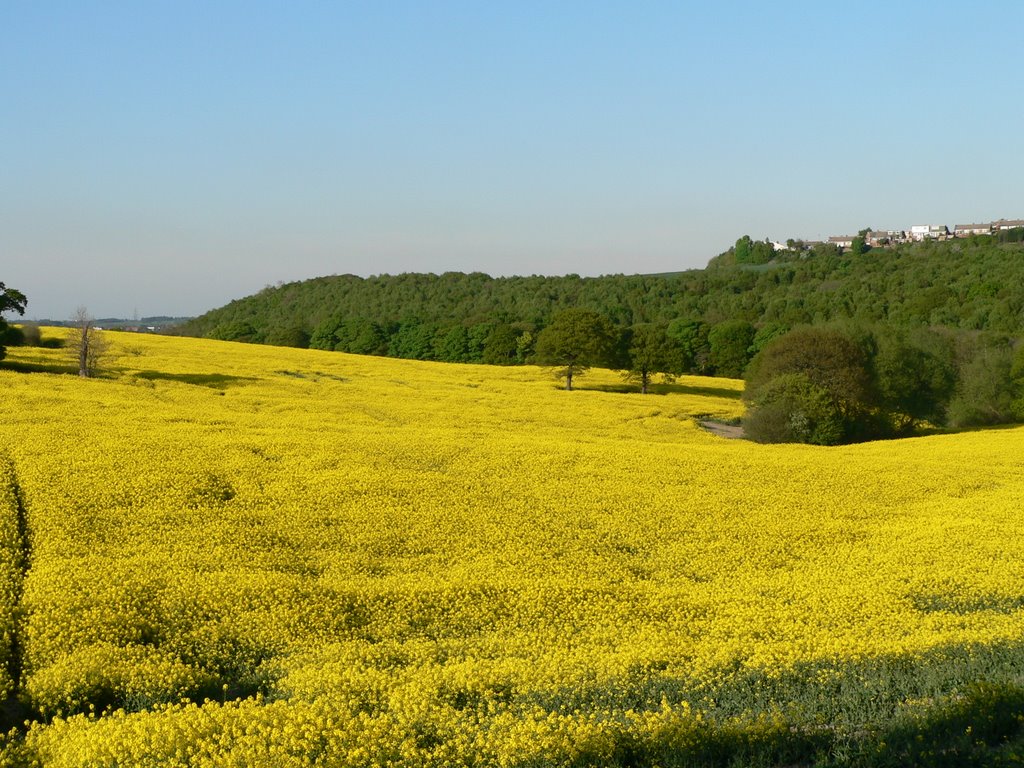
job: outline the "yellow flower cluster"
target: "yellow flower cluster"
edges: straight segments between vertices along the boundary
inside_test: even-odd
[[[738,416],[740,382],[685,377],[659,395],[617,393],[618,375],[595,370],[570,394],[539,369],[422,363],[206,341],[112,335],[114,356],[103,379],[0,371],[0,564],[19,562],[15,482],[24,500],[31,560],[23,590],[0,594],[0,622],[6,637],[15,630],[13,601],[20,599],[21,692],[41,715],[23,745],[43,765],[537,765],[610,760],[624,741],[667,749],[697,749],[707,722],[737,718],[771,730],[779,712],[836,722],[893,702],[941,695],[975,676],[997,676],[1024,663],[1024,529],[1017,519],[1024,500],[1024,429],[1009,429],[844,447],[762,446],[714,437],[695,426],[695,415]],[[40,367],[57,363],[59,351],[10,349],[10,358]]]
[[[0,699],[4,699],[14,693],[14,682],[11,676],[11,671],[14,664],[14,645],[17,628],[17,608],[20,597],[24,564],[23,555],[24,546],[21,540],[19,504],[13,465],[0,454]]]

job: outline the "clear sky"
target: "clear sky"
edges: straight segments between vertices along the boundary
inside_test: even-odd
[[[0,11],[0,280],[29,296],[28,317],[61,319],[83,304],[96,316],[197,314],[275,283],[337,273],[481,271],[494,275],[645,273],[700,267],[741,236],[816,238],[859,230],[1024,218],[1024,45],[1024,2],[1001,2],[694,2],[390,2],[287,2],[3,0]]]

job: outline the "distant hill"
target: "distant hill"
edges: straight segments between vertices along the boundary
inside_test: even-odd
[[[351,275],[323,277],[267,288],[182,324],[175,330],[185,335],[432,359],[485,360],[486,339],[496,333],[520,337],[540,331],[558,311],[574,306],[599,310],[619,326],[688,320],[713,325],[740,319],[759,328],[768,324],[787,326],[850,319],[858,322],[940,326],[1020,335],[1024,330],[1024,244],[981,237],[906,244],[857,253],[826,245],[775,253],[756,242],[752,253],[765,257],[752,262],[748,247],[732,248],[712,260],[705,269],[655,275],[492,277],[482,273],[406,274],[362,278]]]

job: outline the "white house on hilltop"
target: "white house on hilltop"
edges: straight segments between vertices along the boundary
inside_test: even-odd
[[[835,245],[841,248],[847,248],[851,247],[856,236],[852,235],[846,235],[842,236],[833,236],[828,238],[828,243]]]
[[[1010,220],[1000,219],[1000,220],[993,222],[991,226],[993,231],[1003,231],[1016,228],[1024,227],[1024,220]]]
[[[910,231],[910,235],[912,240],[921,241],[927,239],[945,239],[949,234],[948,228],[944,225],[913,225]]]
[[[991,223],[987,224],[982,224],[959,224],[954,226],[954,234],[958,237],[974,235],[987,235],[991,234],[993,226]]]
[[[908,231],[896,230],[878,230],[868,231],[865,236],[865,243],[872,247],[882,247],[911,241],[944,240],[954,237],[965,237],[973,235],[991,235],[995,233],[1024,227],[1024,219],[1000,219],[991,223],[965,224],[955,225],[952,233],[946,225],[913,225]],[[828,238],[828,243],[835,245],[842,249],[851,248],[854,236],[833,236]],[[801,241],[807,249],[818,243],[813,241]],[[782,243],[772,242],[774,250],[783,250]]]

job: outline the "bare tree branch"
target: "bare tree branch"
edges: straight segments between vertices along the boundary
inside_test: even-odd
[[[95,320],[89,314],[85,307],[79,307],[72,318],[72,331],[68,339],[67,347],[78,364],[80,377],[91,377],[95,375],[98,369],[100,361],[108,349],[107,341],[101,330],[95,326]]]

